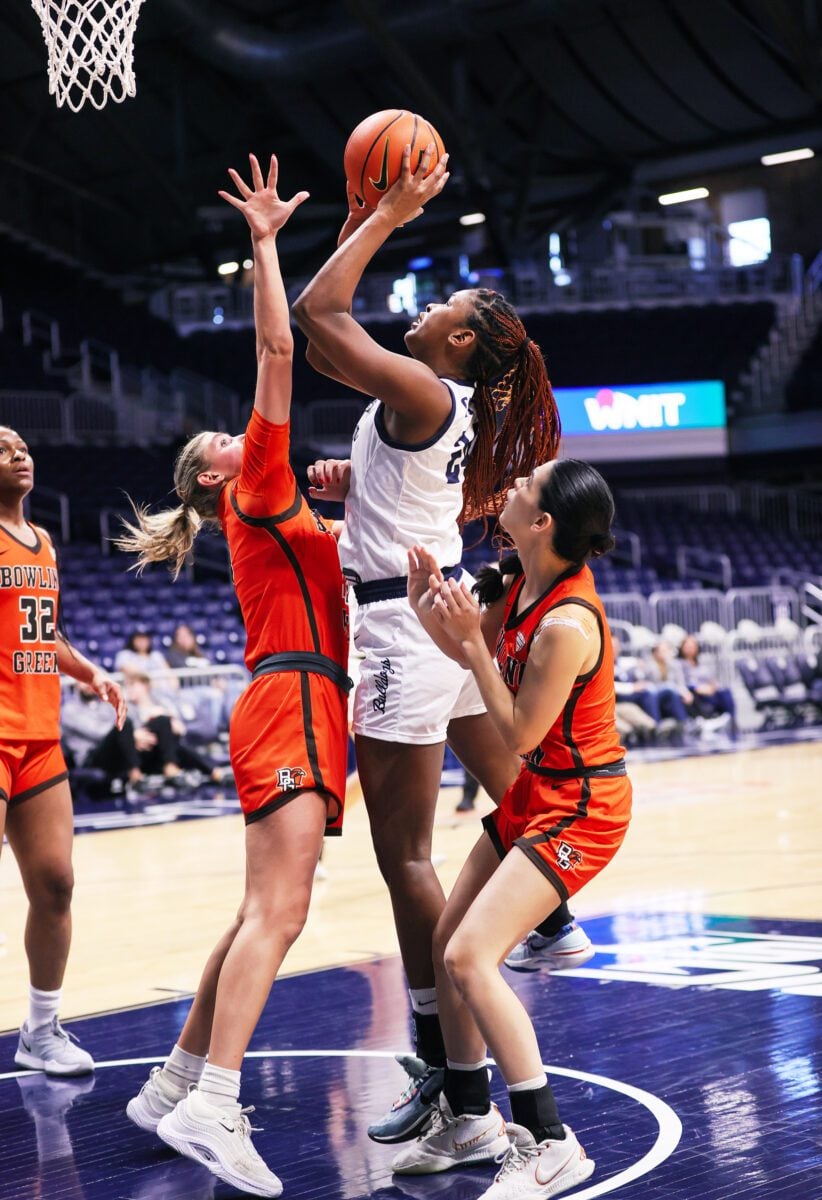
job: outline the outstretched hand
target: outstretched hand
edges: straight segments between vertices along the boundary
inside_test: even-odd
[[[434,601],[433,610],[443,630],[454,643],[463,647],[471,643],[484,644],[480,621],[481,613],[479,604],[464,583],[451,579],[444,580]]]
[[[415,219],[421,215],[427,202],[441,192],[450,176],[447,167],[449,155],[445,153],[437,162],[431,174],[426,175],[436,155],[436,145],[431,141],[421,156],[416,169],[412,171],[411,162],[411,145],[405,145],[400,176],[380,200],[376,211],[388,215],[394,227],[399,227]]]
[[[351,460],[330,460],[318,460],[307,468],[309,484],[308,492],[312,498],[330,501],[344,501],[349,491],[351,472]]]
[[[435,597],[439,594],[444,578],[436,560],[429,550],[417,543],[408,552],[409,573],[407,591],[413,611],[426,613],[433,611]]]
[[[110,704],[114,708],[116,729],[122,730],[127,714],[127,706],[119,684],[104,672],[96,669],[88,683],[91,688],[100,699]]]
[[[267,180],[263,179],[261,168],[255,155],[249,154],[253,187],[249,187],[236,170],[229,168],[228,172],[241,198],[223,190],[217,194],[228,203],[242,212],[251,230],[252,240],[257,241],[276,234],[286,223],[296,208],[306,200],[310,194],[306,191],[299,192],[287,201],[280,199],[277,193],[278,163],[276,156],[272,153]]]

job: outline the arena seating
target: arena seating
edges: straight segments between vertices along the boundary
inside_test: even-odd
[[[74,545],[61,550],[60,557],[63,603],[67,634],[80,650],[112,669],[117,651],[124,647],[127,637],[139,627],[154,635],[156,649],[169,644],[175,625],[187,623],[204,642],[204,650],[215,663],[243,663],[244,633],[232,586],[228,581],[193,581],[182,575],[175,583],[163,568],[150,568],[140,577],[125,572],[130,560],[121,555],[102,557],[98,546]]]
[[[792,656],[768,657],[758,660],[752,657],[738,663],[739,674],[758,712],[764,715],[764,728],[801,725],[806,722],[817,723],[822,719],[822,655],[797,654]]]
[[[801,411],[818,409],[820,402],[819,398],[822,393],[822,330],[821,328],[807,350],[788,384],[786,391],[786,408],[790,411]]]

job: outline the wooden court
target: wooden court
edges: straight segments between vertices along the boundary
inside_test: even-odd
[[[578,897],[573,909],[581,919],[605,913],[689,912],[731,916],[818,920],[822,911],[822,812],[817,785],[822,775],[822,741],[732,753],[629,765],[634,787],[634,818],[627,840],[611,866]],[[63,1017],[70,1018],[169,998],[174,993],[193,993],[206,955],[241,899],[243,879],[243,828],[240,816],[86,834],[75,841],[74,941],[64,990]],[[308,924],[285,963],[286,974],[350,964],[397,953],[388,897],[375,865],[364,806],[355,784],[351,789],[343,838],[327,840],[324,863],[328,878],[316,885]],[[6,846],[0,861],[0,927],[7,937],[0,950],[0,1030],[17,1027],[26,1011],[27,975],[22,940],[26,904],[13,856]],[[447,890],[479,831],[478,817],[491,806],[481,793],[476,815],[455,815],[456,789],[442,790],[433,850]]]
[[[554,974],[504,974],[533,1019],[563,1117],[582,1135],[597,1172],[574,1196],[581,1200],[613,1194],[620,1200],[806,1200],[817,1195],[822,1161],[818,1138],[820,1004],[822,1000],[822,828],[815,784],[822,770],[822,741],[632,765],[636,817],[618,857],[573,905],[595,944],[596,956],[584,967]],[[75,940],[65,990],[64,1017],[98,1064],[94,1075],[64,1081],[13,1068],[17,1026],[25,1012],[27,979],[21,939],[26,906],[11,854],[0,861],[3,944],[0,984],[0,1104],[1,1196],[6,1200],[223,1200],[239,1193],[216,1183],[206,1168],[175,1155],[125,1118],[124,1106],[176,1038],[205,957],[241,898],[244,826],[236,815],[85,834],[76,838]],[[494,1165],[418,1178],[392,1175],[393,1147],[372,1143],[365,1132],[403,1085],[393,1054],[410,1049],[407,996],[386,893],[374,863],[364,805],[353,787],[344,838],[329,841],[309,920],[264,1010],[244,1063],[243,1097],[257,1108],[255,1142],[280,1175],[290,1200],[477,1200],[490,1181]],[[449,887],[478,831],[478,815],[456,816],[454,788],[442,791],[433,850],[444,882]],[[491,1096],[506,1110],[505,1083],[493,1071]]]

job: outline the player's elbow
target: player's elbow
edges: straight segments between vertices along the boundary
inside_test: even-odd
[[[292,305],[291,311],[293,317],[299,328],[306,332],[310,330],[316,318],[316,306],[312,294],[312,285],[309,284]]]
[[[516,755],[520,756],[529,753],[540,742],[540,735],[526,728],[518,728],[515,724],[504,737],[507,748]]]
[[[273,361],[293,360],[294,344],[293,337],[290,333],[268,337],[264,336],[258,337],[257,346],[257,360],[260,367],[266,360]]]
[[[293,304],[291,310],[293,318],[300,329],[310,337],[314,333],[320,330],[323,325],[334,321],[345,308],[340,306],[332,297],[323,297],[312,280]]]

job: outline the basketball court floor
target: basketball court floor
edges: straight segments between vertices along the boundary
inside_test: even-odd
[[[819,1115],[822,1092],[822,818],[818,798],[822,743],[810,743],[632,766],[636,818],[620,855],[574,906],[598,950],[585,969],[551,975],[507,975],[532,1014],[563,1115],[598,1165],[592,1179],[568,1195],[641,1200],[726,1200],[735,1197],[817,1200],[822,1194],[822,1148]],[[65,989],[64,1018],[99,1063],[94,1078],[60,1082],[14,1069],[15,1029],[25,1012],[26,976],[22,951],[23,893],[11,854],[0,859],[0,1029],[0,1159],[0,1198],[7,1200],[226,1200],[236,1193],[127,1122],[124,1105],[175,1040],[205,956],[239,900],[242,886],[242,824],[236,815],[97,832],[76,840],[75,940]],[[308,924],[272,994],[246,1060],[242,1100],[254,1106],[255,1144],[284,1181],[286,1197],[328,1200],[476,1199],[492,1179],[491,1167],[427,1177],[391,1178],[392,1149],[369,1142],[364,1129],[393,1100],[404,1080],[392,1054],[410,1049],[407,1000],[386,895],[371,854],[364,807],[353,794],[344,837],[328,845]],[[478,830],[477,816],[455,817],[456,790],[441,795],[434,849],[444,883],[449,886]],[[494,1095],[505,1110],[505,1090],[494,1072]]]

